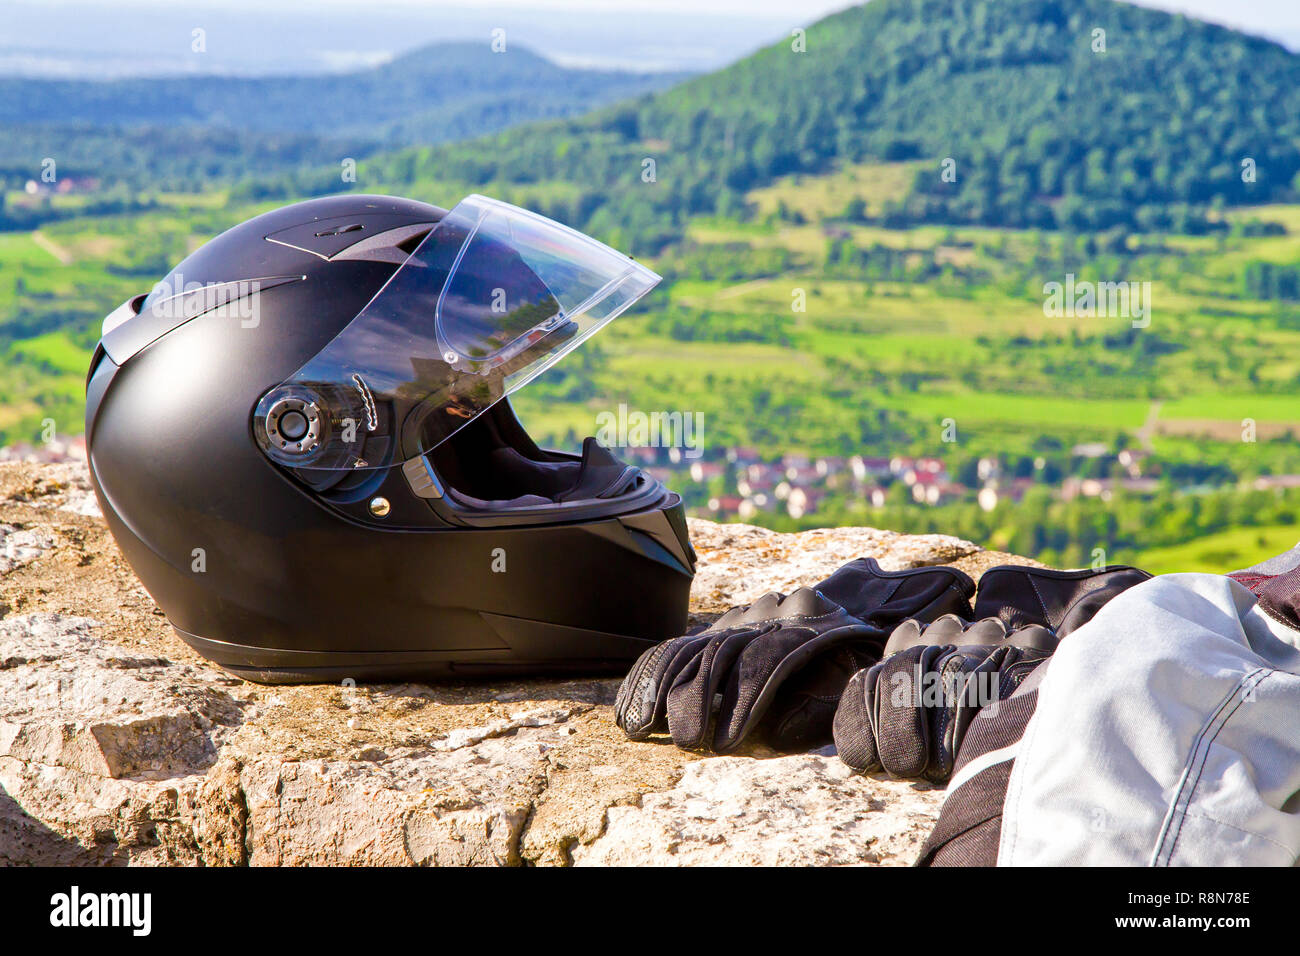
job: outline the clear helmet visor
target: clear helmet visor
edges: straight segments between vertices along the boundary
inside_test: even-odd
[[[348,470],[386,466],[426,454],[498,402],[532,380],[650,291],[661,277],[602,243],[549,219],[493,199],[473,194],[458,204],[437,225],[360,313],[321,351],[272,394],[279,402],[256,410],[255,432],[268,454],[287,463],[318,469]],[[276,418],[308,405],[317,412],[307,436],[285,442]]]

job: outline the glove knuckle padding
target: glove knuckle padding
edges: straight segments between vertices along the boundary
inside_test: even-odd
[[[948,615],[923,628],[918,621],[905,621],[895,630],[885,648],[889,656],[871,668],[854,675],[834,717],[835,740],[842,759],[852,768],[866,772],[884,770],[895,776],[942,782],[950,777],[964,736],[983,706],[1008,695],[1055,648],[1056,636],[1038,625],[1009,633],[1003,620],[993,618],[971,623]]]
[[[619,690],[615,717],[628,735],[640,738],[666,728],[677,745],[687,749],[733,750],[759,728],[772,746],[782,750],[807,749],[830,741],[841,693],[852,675],[863,666],[878,660],[886,637],[898,623],[911,616],[926,622],[945,612],[969,612],[974,585],[964,573],[946,566],[885,573],[870,557],[848,563],[815,588],[800,588],[787,597],[778,593],[766,594],[750,605],[730,609],[710,627],[660,653],[648,652],[637,662]]]
[[[904,621],[893,630],[883,650],[882,659],[886,659],[903,650],[913,647],[955,643],[960,640],[969,623],[953,614],[946,614],[927,624],[914,618]]]

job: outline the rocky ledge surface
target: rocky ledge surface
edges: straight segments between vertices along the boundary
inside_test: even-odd
[[[105,865],[698,864],[909,864],[936,816],[944,792],[924,785],[852,774],[832,755],[777,756],[758,749],[740,756],[704,757],[681,752],[667,742],[629,743],[613,724],[611,705],[619,680],[589,679],[360,687],[265,687],[243,682],[208,664],[177,639],[116,549],[97,511],[84,468],[73,465],[0,464],[0,863]],[[791,534],[692,520],[691,533],[701,559],[691,610],[699,621],[769,592],[814,583],[850,558],[873,554],[888,569],[950,563],[973,573],[1015,559],[945,535],[909,536],[861,527]]]

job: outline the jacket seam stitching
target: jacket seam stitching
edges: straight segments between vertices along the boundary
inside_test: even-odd
[[[1174,829],[1166,854],[1163,850],[1163,839],[1157,847],[1154,862],[1159,864],[1161,855],[1165,857],[1165,866],[1171,862],[1181,833],[1183,822],[1189,811],[1205,767],[1211,747],[1218,736],[1244,701],[1243,689],[1253,681],[1256,688],[1271,672],[1261,669],[1255,669],[1243,677],[1225,697],[1215,713],[1199,733],[1193,747],[1192,764],[1185,769],[1183,778],[1170,809],[1171,819]],[[1188,775],[1195,766],[1195,776],[1189,780]],[[1224,713],[1231,703],[1231,709]]]
[[[1295,623],[1287,620],[1273,609],[1272,605],[1261,600],[1256,604],[1265,615],[1284,627],[1293,632],[1300,632]]]
[[[1215,711],[1203,725],[1196,738],[1169,810],[1169,817],[1157,846],[1153,863],[1159,865],[1161,856],[1165,857],[1165,865],[1171,862],[1182,827],[1182,823],[1199,782],[1211,746],[1232,713],[1224,713],[1235,698],[1240,706],[1240,692],[1243,686],[1256,672],[1252,672],[1241,679],[1224,697]],[[1165,839],[1169,839],[1168,852],[1164,851]],[[1169,826],[1174,828],[1171,836]]]
[[[1174,822],[1177,809],[1190,778],[1193,768],[1200,766],[1200,750],[1202,742],[1240,690],[1243,682],[1251,676],[1244,677],[1223,697],[1214,711],[1204,722],[1193,743],[1192,750],[1187,759],[1160,835],[1152,862],[1157,863],[1163,852],[1164,843],[1170,836],[1169,830],[1171,826],[1177,827]]]
[[[1294,856],[1297,852],[1296,848],[1288,845],[1259,832],[1232,824],[1207,814],[1198,812],[1189,809],[1184,813],[1184,817],[1193,817],[1254,837],[1286,851]]]
[[[1050,620],[1050,615],[1044,599],[1040,590],[1037,582],[1031,574],[1030,582],[1042,611],[1044,621]]]

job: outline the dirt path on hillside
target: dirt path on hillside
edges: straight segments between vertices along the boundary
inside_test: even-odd
[[[75,259],[70,253],[36,229],[31,235],[33,242],[54,257],[63,265],[71,265]]]

